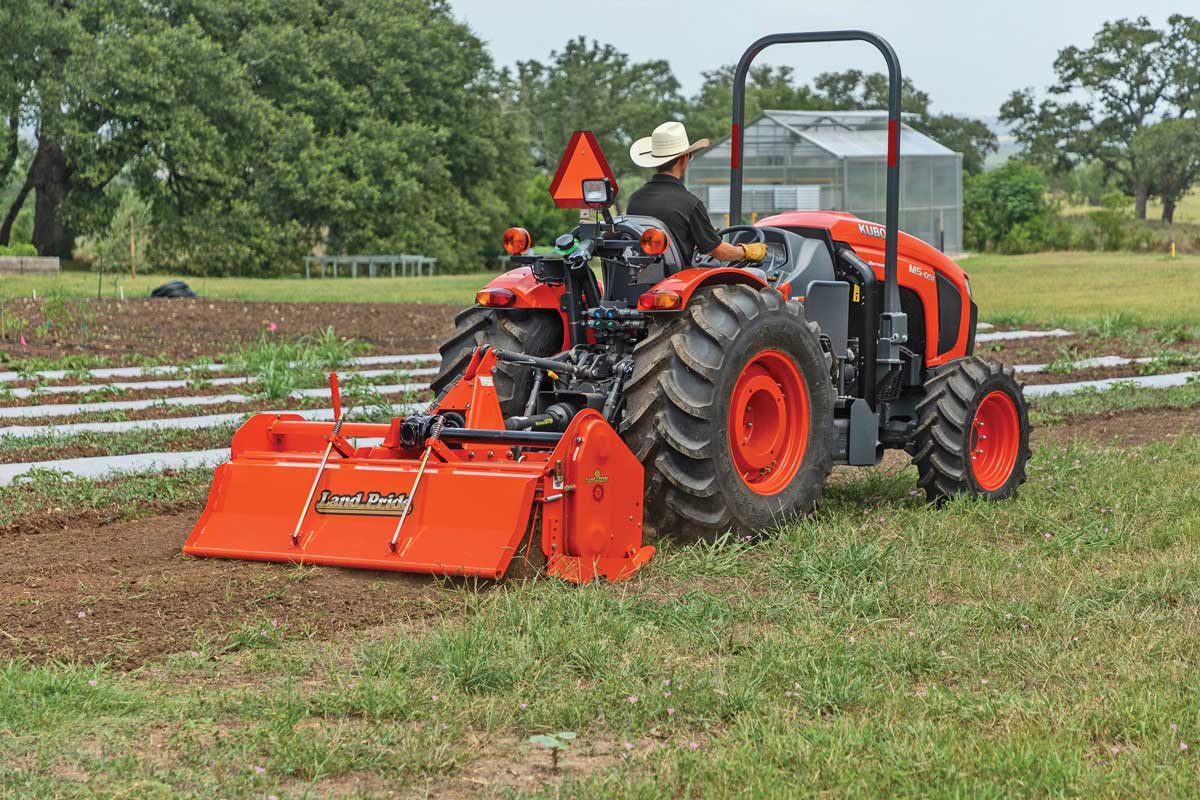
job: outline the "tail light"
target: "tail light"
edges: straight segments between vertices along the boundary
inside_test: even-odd
[[[669,237],[666,232],[659,228],[651,227],[645,230],[640,238],[640,245],[644,253],[648,255],[655,256],[663,254],[667,249],[669,245]]]
[[[491,307],[504,307],[511,306],[515,301],[516,297],[513,291],[503,288],[487,288],[478,292],[476,296],[476,302],[478,305]]]
[[[642,294],[638,300],[637,306],[639,310],[668,310],[682,307],[683,297],[679,292],[667,289],[654,289]]]
[[[505,231],[503,238],[503,246],[506,252],[511,255],[519,255],[529,250],[532,244],[530,234],[526,229],[518,227],[512,227]]]

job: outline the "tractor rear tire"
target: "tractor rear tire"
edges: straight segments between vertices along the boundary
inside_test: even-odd
[[[686,540],[710,539],[729,530],[754,534],[788,517],[814,512],[832,463],[834,393],[817,325],[805,319],[803,307],[773,289],[757,290],[743,284],[700,288],[681,313],[652,321],[648,336],[634,350],[635,371],[626,387],[622,436],[645,467],[645,517],[657,535]]]
[[[912,461],[918,467],[918,485],[923,488],[929,501],[938,502],[959,495],[998,500],[1014,497],[1026,479],[1025,467],[1030,457],[1029,441],[1031,428],[1021,384],[1014,378],[1014,370],[975,356],[969,356],[949,363],[938,370],[925,384],[926,395],[918,407],[918,426],[914,440],[915,448]]]
[[[440,346],[441,370],[431,383],[434,393],[439,394],[463,373],[475,348],[485,344],[504,350],[543,357],[553,356],[560,352],[563,336],[561,317],[556,311],[540,309],[497,310],[472,306],[459,313],[455,319],[456,333]],[[503,414],[507,416],[523,414],[532,385],[533,376],[531,368],[499,362],[494,370],[495,386]]]

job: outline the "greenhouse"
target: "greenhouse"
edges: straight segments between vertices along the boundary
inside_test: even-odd
[[[883,111],[767,111],[745,127],[743,214],[747,222],[785,210],[843,210],[883,224],[885,212],[887,114]],[[962,249],[962,156],[903,123],[901,127],[901,229],[949,253]],[[728,224],[730,140],[728,136],[694,158],[686,174],[687,188],[705,202],[715,226],[722,227]]]

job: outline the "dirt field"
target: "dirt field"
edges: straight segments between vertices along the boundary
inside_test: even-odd
[[[0,530],[0,658],[103,661],[128,670],[173,652],[236,650],[241,636],[303,636],[323,639],[372,626],[402,610],[409,617],[437,614],[447,593],[444,582],[420,576],[188,558],[179,551],[202,506],[199,502],[175,505],[142,520],[114,522],[53,508]],[[1200,408],[1183,411],[1137,411],[1072,418],[1064,424],[1035,431],[1034,445],[1076,439],[1102,446],[1132,447],[1150,441],[1200,433]],[[902,457],[888,461],[900,467]]]
[[[170,652],[204,648],[205,640],[243,625],[264,627],[249,635],[327,636],[366,627],[393,617],[400,603],[409,617],[434,608],[438,582],[416,576],[343,570],[293,568],[288,566],[188,558],[179,551],[200,510],[200,505],[170,514],[97,527],[85,520],[64,523],[61,519],[29,520],[0,539],[0,658],[107,661],[118,667],[133,667]],[[225,653],[238,647],[234,640],[212,640]]]
[[[276,336],[292,338],[317,333],[332,325],[340,336],[351,337],[388,352],[432,352],[451,329],[458,306],[421,304],[264,303],[212,300],[95,300],[52,303],[20,299],[3,302],[5,313],[29,322],[24,347],[14,336],[0,341],[0,351],[12,359],[37,357],[50,358],[85,355],[106,357],[119,366],[141,357],[176,362],[220,356],[256,339],[274,323]]]

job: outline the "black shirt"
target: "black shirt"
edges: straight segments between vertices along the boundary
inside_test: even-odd
[[[663,173],[656,173],[651,180],[631,196],[626,210],[629,215],[642,215],[654,217],[663,222],[670,237],[676,242],[685,265],[690,265],[697,252],[704,255],[715,249],[721,240],[709,220],[707,211],[702,201],[688,191],[676,177]]]

